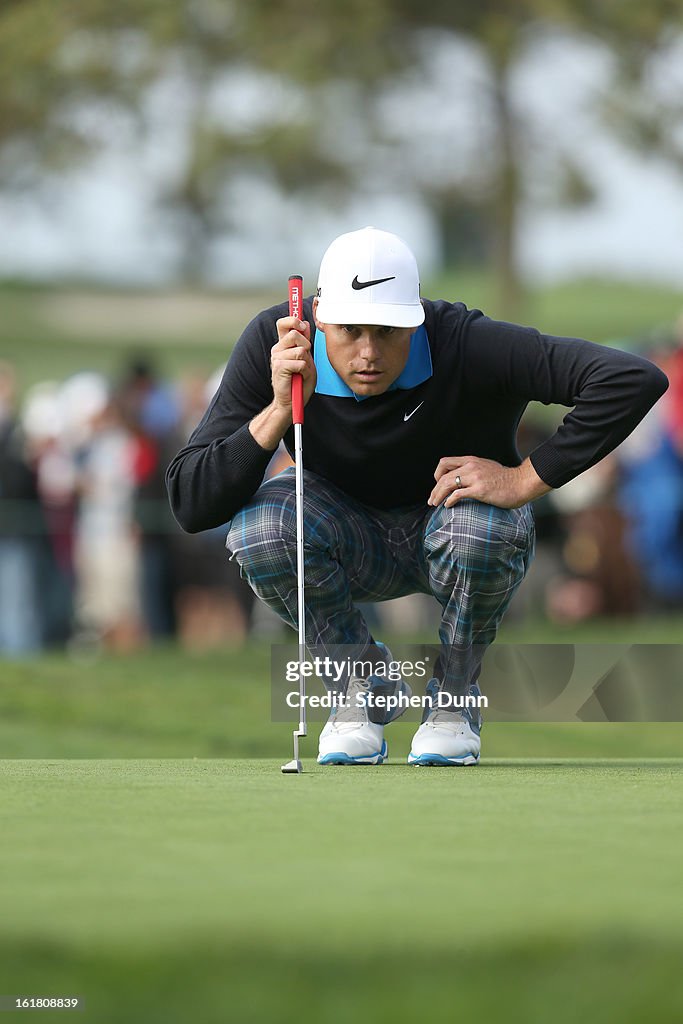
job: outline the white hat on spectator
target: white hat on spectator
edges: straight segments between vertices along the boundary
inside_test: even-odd
[[[63,408],[60,396],[60,386],[57,382],[45,381],[33,385],[28,391],[22,404],[21,422],[24,433],[29,440],[39,442],[59,438],[64,426]]]
[[[69,444],[77,446],[87,441],[91,437],[93,420],[105,410],[110,400],[110,386],[106,378],[101,374],[89,371],[85,371],[76,374],[66,380],[60,390],[60,401],[63,409],[65,439]]]

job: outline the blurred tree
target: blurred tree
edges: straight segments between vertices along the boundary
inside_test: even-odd
[[[562,203],[582,204],[594,197],[587,179],[569,154],[557,146],[557,138],[535,130],[514,91],[515,75],[545,32],[586,30],[589,26],[580,9],[581,0],[522,0],[511,6],[507,0],[479,0],[455,5],[449,0],[377,0],[372,4],[340,8],[334,0],[305,0],[301,3],[260,0],[251,6],[251,38],[255,59],[280,68],[310,86],[337,84],[331,94],[337,101],[338,130],[334,142],[351,138],[350,154],[356,165],[358,180],[377,183],[376,188],[419,190],[431,207],[441,235],[443,258],[494,263],[502,308],[513,314],[520,303],[522,284],[518,261],[518,238],[521,207],[528,195],[529,168],[533,161],[544,163],[557,186],[551,191],[545,182],[546,196]],[[478,56],[479,71],[467,85],[457,65],[452,68],[449,87],[463,95],[442,95],[442,109],[424,117],[411,100],[426,85],[434,56],[444,40],[459,41]],[[290,49],[281,43],[282,25],[296,24],[305,61],[292,62]],[[405,100],[400,129],[387,124],[386,103],[398,88]],[[341,107],[355,111],[355,132],[342,122]],[[458,98],[463,109],[462,123],[454,126],[451,112]],[[325,133],[318,130],[311,139],[320,151],[325,142]],[[346,82],[345,104],[340,84]]]
[[[416,174],[441,228],[447,258],[466,244],[468,256],[484,252],[488,244],[495,256],[504,306],[511,308],[521,289],[515,254],[518,213],[523,194],[521,162],[526,143],[523,122],[510,91],[511,74],[537,26],[565,18],[567,5],[559,0],[525,0],[512,11],[500,0],[454,7],[442,0],[426,8],[414,0],[347,0],[345,6],[331,0],[253,0],[249,5],[213,0],[191,0],[171,5],[159,0],[77,0],[65,5],[48,0],[6,0],[0,15],[0,183],[4,188],[32,185],[45,170],[60,171],[97,152],[121,131],[145,128],[145,95],[154,83],[167,85],[166,113],[171,104],[184,132],[184,157],[162,186],[161,203],[182,234],[185,276],[203,275],[211,242],[231,227],[231,183],[240,178],[261,179],[289,193],[330,202],[342,187],[374,178],[378,183],[412,186],[405,171],[415,174],[415,162],[405,158],[385,135],[376,99],[410,68],[420,69],[429,58],[429,33],[445,32],[465,37],[483,53],[488,71],[485,102],[493,127],[485,137],[486,155],[473,149],[469,167],[441,175]],[[255,67],[268,96],[245,111],[236,108],[255,80]],[[448,144],[454,152],[462,142],[454,136]]]
[[[604,0],[596,9],[585,8],[583,17],[592,21],[593,31],[605,40],[615,57],[614,77],[602,100],[602,108],[609,128],[616,131],[626,143],[644,154],[664,160],[683,176],[683,0],[651,0],[646,4],[632,0]]]
[[[185,276],[205,271],[213,241],[232,229],[239,204],[239,185],[260,183],[283,194],[334,208],[358,179],[360,169],[354,160],[353,121],[361,132],[366,119],[363,92],[392,66],[382,54],[383,1],[347,0],[343,6],[332,0],[251,0],[249,5],[213,0],[185,0],[187,23],[178,27],[173,50],[186,95],[184,115],[188,142],[186,160],[162,195],[162,207],[181,224],[186,245]],[[229,32],[211,27],[208,47],[200,26],[210,12],[218,10],[229,23]]]
[[[458,5],[438,0],[427,5],[411,0],[261,0],[116,0],[5,0],[0,12],[0,187],[33,184],[45,170],[61,170],[102,149],[119,135],[136,130],[141,153],[161,121],[175,130],[176,151],[157,184],[162,208],[183,239],[184,275],[203,277],[213,242],[232,228],[240,206],[239,182],[262,182],[272,189],[336,207],[343,189],[418,190],[429,200],[443,238],[443,254],[477,259],[487,251],[495,261],[503,309],[513,313],[522,289],[517,257],[520,210],[526,195],[529,166],[542,162],[563,185],[561,199],[582,202],[590,195],[580,171],[550,138],[534,130],[514,90],[515,74],[545,31],[591,31],[596,17],[606,39],[622,47],[630,29],[615,31],[617,0],[600,0],[596,16],[585,0],[469,0]],[[463,93],[463,123],[445,131],[441,122],[456,98],[446,95],[438,115],[424,119],[413,105],[407,129],[399,133],[386,112],[393,96],[414,93],[427,79],[439,40],[461,40],[478,56],[480,73]],[[631,19],[638,21],[635,0],[623,0]],[[460,87],[459,67],[454,67],[451,80]],[[657,9],[675,4],[651,0]]]
[[[155,71],[147,33],[143,36],[135,26],[141,0],[121,0],[114,5],[100,0],[75,0],[69,3],[55,3],[50,0],[5,0],[0,8],[0,184],[4,188],[19,188],[34,184],[43,172],[67,169],[98,150],[107,133],[117,129],[117,119],[135,111],[142,85],[151,79]],[[150,14],[162,4],[147,3]]]
[[[520,212],[529,192],[530,169],[542,161],[552,172],[554,201],[576,205],[590,201],[593,192],[578,166],[558,144],[558,137],[537,131],[515,88],[515,78],[535,45],[549,33],[572,32],[587,26],[577,20],[574,0],[520,0],[512,6],[507,0],[479,0],[457,5],[445,0],[435,0],[427,6],[417,0],[392,0],[390,7],[393,31],[402,37],[406,58],[425,69],[440,38],[461,39],[478,58],[479,70],[471,79],[466,115],[457,129],[441,136],[450,147],[453,176],[433,174],[433,165],[427,162],[420,180],[444,232],[443,247],[445,254],[457,251],[457,237],[474,219],[497,275],[500,307],[513,315],[518,308],[523,291],[518,259]],[[461,152],[469,152],[468,165],[459,169]],[[469,219],[462,218],[463,197],[467,204]],[[445,96],[443,121],[449,105]]]
[[[113,4],[108,0],[5,0],[0,10],[0,189],[34,189],[47,175],[64,173],[120,140],[143,151],[160,122],[173,125],[180,154],[158,181],[159,203],[181,235],[184,276],[202,278],[211,242],[231,227],[232,182],[261,180],[288,193],[331,198],[331,190],[351,181],[352,169],[345,155],[328,143],[335,130],[328,120],[334,116],[333,88],[325,85],[343,66],[345,75],[361,81],[376,74],[379,20],[363,0],[348,0],[343,8],[325,2],[323,17],[313,18],[314,5],[254,0],[249,4],[222,0],[118,0]],[[297,40],[296,29],[307,19],[306,39]]]

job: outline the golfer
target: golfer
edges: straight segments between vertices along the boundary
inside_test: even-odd
[[[480,661],[530,563],[534,547],[533,500],[591,468],[626,438],[668,387],[666,375],[644,358],[577,339],[548,336],[530,328],[492,320],[462,303],[420,298],[418,267],[410,248],[395,235],[371,227],[338,236],[322,258],[316,297],[305,301],[303,320],[288,316],[286,303],[259,313],[238,340],[218,390],[204,418],[167,470],[167,483],[173,512],[182,528],[193,533],[228,523],[227,546],[256,595],[295,629],[297,613],[296,506],[293,468],[262,483],[266,467],[281,441],[293,453],[291,376],[302,374],[305,404],[304,526],[307,642],[317,650],[342,649],[382,668],[390,657],[388,649],[373,637],[357,603],[389,600],[413,593],[433,594],[441,606],[440,655],[426,692],[433,697],[414,736],[408,760],[411,764],[458,765],[479,763],[481,716],[461,697],[477,697]],[[346,680],[348,701],[331,715],[320,736],[318,762],[326,764],[379,764],[388,756],[384,728],[392,716],[350,696],[377,691],[409,694],[405,680],[388,684],[386,671]],[[559,428],[523,461],[516,447],[516,428],[530,400],[570,408]]]

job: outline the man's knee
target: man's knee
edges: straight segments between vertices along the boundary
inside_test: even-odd
[[[523,574],[528,566],[533,548],[533,518],[529,506],[516,509],[503,509],[468,498],[450,508],[441,506],[434,511],[425,531],[425,546],[428,557],[432,562],[436,559],[457,570],[484,573],[502,565],[508,566],[515,564]]]
[[[271,563],[273,569],[288,570],[296,565],[297,524],[295,478],[293,471],[286,471],[263,484],[253,497],[231,520],[226,537],[226,546],[244,570],[254,567],[260,571],[266,563]],[[310,489],[304,496],[304,537],[307,548],[321,547],[328,548],[333,540],[333,529],[329,514],[319,508],[316,496]]]
[[[226,539],[226,548],[237,560],[244,573],[250,575],[250,570],[262,570],[268,565],[273,568],[280,563],[290,564],[290,549],[296,549],[296,505],[294,489],[280,485],[276,490],[261,488],[254,496],[231,520]]]

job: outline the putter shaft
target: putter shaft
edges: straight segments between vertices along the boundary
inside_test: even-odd
[[[307,736],[305,679],[300,667],[305,659],[306,639],[305,630],[304,559],[303,510],[303,451],[302,430],[304,413],[303,398],[303,378],[296,374],[292,379],[292,405],[295,447],[296,540],[297,544],[297,608],[300,713],[298,729],[293,732],[294,760],[282,766],[283,773],[302,773],[302,768],[299,753],[299,738]],[[294,275],[289,278],[289,314],[300,319],[303,311],[303,282],[300,276]]]

